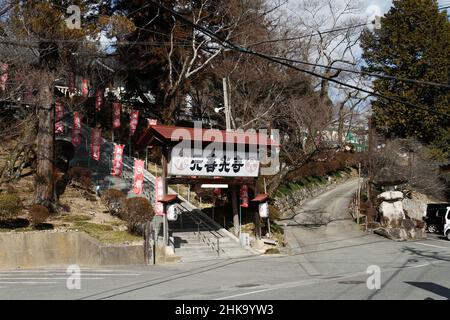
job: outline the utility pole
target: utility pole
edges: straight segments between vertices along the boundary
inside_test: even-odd
[[[240,236],[241,225],[240,216],[240,208],[238,208],[237,193],[237,187],[234,183],[230,188],[231,193],[231,197],[233,216],[233,222],[235,234]],[[226,130],[227,132],[231,131],[231,122],[229,102],[228,97],[227,82],[225,77],[221,80],[223,80],[223,87],[224,103],[226,123]]]
[[[361,185],[360,181],[361,175],[361,163],[358,163],[358,182],[357,195],[356,199],[357,199],[357,224],[359,227],[360,217],[360,201]]]
[[[231,124],[230,109],[228,97],[227,82],[225,77],[221,80],[223,80],[223,87],[224,103],[226,123],[226,131],[231,131]]]

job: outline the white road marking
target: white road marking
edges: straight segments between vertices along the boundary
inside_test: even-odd
[[[437,241],[445,243],[449,245],[450,245],[450,241],[446,240],[436,239],[429,238],[428,240]]]
[[[443,249],[447,249],[447,247],[438,246],[429,244],[427,244],[419,242],[414,242],[417,244],[418,244],[431,247],[439,248]]]
[[[32,281],[20,282],[14,282],[0,281],[0,284],[57,284],[60,282],[36,282]]]
[[[0,278],[0,280],[65,280],[69,279],[67,277],[61,278],[50,277],[42,278],[43,277],[37,278],[26,278],[22,277],[18,278],[4,277],[5,278]],[[81,276],[81,279],[84,280],[102,280],[106,278],[93,278],[85,277]]]

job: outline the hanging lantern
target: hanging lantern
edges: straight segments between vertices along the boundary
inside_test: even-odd
[[[178,218],[178,207],[176,203],[172,203],[172,204],[167,205],[166,212],[167,210],[167,219],[170,221],[176,221]]]
[[[263,202],[259,204],[259,216],[262,218],[268,218],[269,216],[269,211],[268,202]]]

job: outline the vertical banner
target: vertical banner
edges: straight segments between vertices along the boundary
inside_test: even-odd
[[[136,194],[142,194],[143,187],[144,173],[144,161],[142,160],[135,159],[134,164],[134,175],[133,192]]]
[[[82,87],[81,89],[83,98],[84,97],[88,97],[89,93],[89,80],[85,79],[83,79],[82,82]]]
[[[164,214],[164,208],[163,203],[159,201],[163,196],[163,182],[161,178],[157,176],[155,178],[155,215],[159,216],[163,216]]]
[[[8,64],[2,63],[0,65],[0,89],[3,91],[7,90],[6,89],[6,85],[8,78],[8,68],[9,68]]]
[[[103,105],[104,101],[104,89],[100,89],[99,87],[96,92],[96,110],[97,112],[101,111],[101,109]]]
[[[68,84],[69,92],[70,94],[74,94],[76,90],[75,82],[76,82],[75,78],[75,74],[72,72],[71,71],[68,75]]]
[[[63,121],[64,115],[64,104],[58,99],[55,104],[55,133],[58,134],[64,133],[64,125]]]
[[[93,128],[92,127],[91,136],[91,146],[90,144],[91,150],[91,158],[94,160],[99,161],[100,159],[100,155],[101,135],[101,129]]]
[[[76,146],[80,145],[81,141],[81,125],[82,115],[78,112],[74,112],[73,115],[73,119],[72,138],[72,144]]]
[[[123,157],[123,155],[124,145],[118,144],[114,144],[114,149],[112,165],[112,170],[111,175],[120,177],[122,173]]]
[[[148,127],[152,126],[157,125],[157,120],[155,119],[147,119],[148,123]]]
[[[133,136],[137,127],[139,115],[139,111],[134,110],[131,112],[130,123],[130,136]]]
[[[119,102],[114,102],[113,105],[113,128],[116,129],[116,128],[120,128],[121,124],[121,103]]]
[[[241,203],[241,207],[247,208],[249,204],[248,189],[247,185],[242,185],[240,191]]]

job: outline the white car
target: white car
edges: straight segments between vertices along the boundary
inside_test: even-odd
[[[448,240],[450,240],[450,207],[447,207],[447,211],[445,217],[445,218],[444,234]]]

